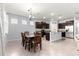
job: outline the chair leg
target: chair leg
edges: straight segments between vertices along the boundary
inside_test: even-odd
[[[28,51],[30,51],[30,43],[28,46]]]
[[[24,40],[22,40],[22,44],[24,48]]]
[[[23,43],[23,48],[24,46],[24,41]]]
[[[36,45],[34,45],[34,52],[36,52]]]
[[[26,42],[25,46],[25,50],[26,50],[27,44]]]
[[[42,48],[41,43],[40,45],[40,51]]]

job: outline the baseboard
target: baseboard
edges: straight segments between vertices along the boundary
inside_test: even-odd
[[[65,37],[65,38],[74,39],[74,36],[73,38],[69,37]]]
[[[61,41],[63,39],[59,39],[59,40],[50,41],[53,42]]]
[[[20,39],[7,39],[7,42],[19,40],[22,40]]]

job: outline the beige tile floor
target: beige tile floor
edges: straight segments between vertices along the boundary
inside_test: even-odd
[[[35,54],[32,49],[30,52],[26,49],[26,51],[22,45],[21,46],[21,41],[17,40],[8,42],[6,46],[6,55],[9,56],[79,56],[79,51],[77,51],[77,47],[75,43],[74,39],[70,39],[66,38],[66,40],[62,40],[50,43],[50,42],[45,40],[44,38],[42,41],[42,48],[41,52],[40,49],[37,49],[37,51]]]

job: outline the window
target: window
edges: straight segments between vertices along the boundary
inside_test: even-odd
[[[22,20],[22,24],[26,25],[27,23],[27,21],[26,20]]]
[[[67,31],[68,29],[68,32],[73,32],[73,26],[66,26],[67,27],[65,27]]]
[[[18,24],[18,20],[16,19],[11,19],[11,24]]]
[[[30,21],[30,25],[34,25],[34,22],[32,21]]]

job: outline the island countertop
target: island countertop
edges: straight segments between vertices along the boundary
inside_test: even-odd
[[[50,32],[50,42],[55,41],[62,39],[61,32]]]

